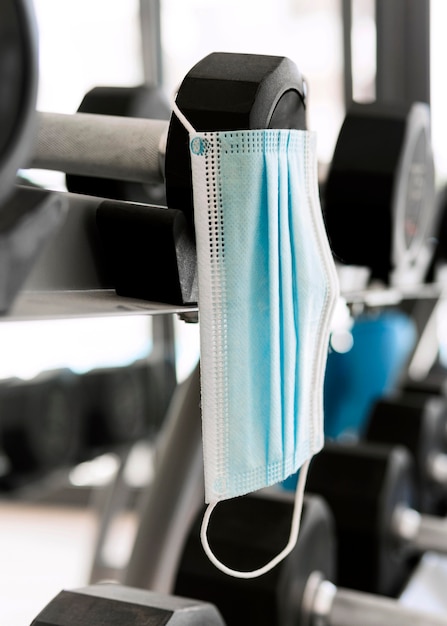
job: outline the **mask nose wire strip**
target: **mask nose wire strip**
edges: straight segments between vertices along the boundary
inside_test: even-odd
[[[302,466],[300,470],[295,496],[294,507],[290,534],[288,542],[284,549],[269,562],[259,569],[245,572],[231,569],[218,560],[212,551],[208,543],[207,530],[211,515],[217,503],[217,502],[210,503],[206,510],[202,521],[201,532],[201,540],[203,548],[210,561],[220,570],[224,573],[237,578],[248,579],[260,576],[271,570],[288,555],[294,548],[297,543],[301,520],[301,516],[303,505],[304,492],[310,460],[308,460]]]

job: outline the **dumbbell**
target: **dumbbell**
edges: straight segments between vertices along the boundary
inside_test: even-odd
[[[229,626],[253,624],[271,626],[339,626],[383,624],[425,625],[447,623],[447,619],[409,610],[393,599],[346,589],[335,586],[335,542],[333,518],[327,503],[320,497],[308,494],[305,498],[298,541],[292,553],[274,569],[259,578],[245,580],[231,577],[216,569],[203,552],[200,539],[200,530],[203,510],[190,529],[180,561],[174,588],[174,594],[198,598],[216,606]],[[208,531],[210,543],[217,556],[228,566],[241,570],[252,570],[267,562],[287,544],[293,508],[293,495],[267,490],[253,495],[222,502],[213,514]]]
[[[134,626],[172,624],[198,626],[246,626],[250,624],[274,626],[349,626],[361,623],[365,626],[400,624],[408,626],[446,626],[447,618],[408,609],[392,599],[351,591],[337,587],[328,579],[334,574],[334,539],[332,515],[326,503],[316,496],[306,496],[298,542],[294,550],[280,566],[258,579],[244,580],[228,577],[211,565],[201,548],[199,536],[201,515],[192,525],[179,566],[173,596],[116,584],[99,584],[59,593],[34,620],[31,625],[76,626],[81,622],[93,626],[112,622]],[[269,558],[287,539],[294,499],[279,492],[226,501],[210,528],[210,537],[220,552],[234,564],[251,569],[253,565]]]
[[[164,93],[161,89],[153,85],[140,85],[133,87],[108,87],[102,86],[94,87],[86,93],[78,108],[78,113],[85,113],[127,117],[140,119],[169,120],[171,113],[171,109]],[[67,174],[66,179],[67,190],[74,193],[113,199],[139,202],[149,204],[166,205],[164,184],[141,184],[107,178],[99,178],[91,176],[78,176]]]
[[[434,165],[431,143],[430,112],[428,105],[416,102],[409,106],[395,104],[355,103],[348,109],[338,137],[323,194],[323,209],[327,231],[334,256],[342,270],[345,266],[366,268],[369,273],[368,281],[399,288],[417,285],[424,281],[433,254],[435,225],[438,208],[435,200]]]
[[[33,161],[33,167],[58,170],[71,174],[147,183],[166,182],[167,202],[169,208],[182,210],[192,222],[191,174],[189,164],[188,133],[174,114],[168,123],[162,120],[138,119],[84,113],[72,115],[42,113],[38,113],[38,133],[37,148]],[[277,128],[305,128],[305,90],[303,80],[295,64],[286,57],[229,53],[212,53],[197,63],[183,79],[176,97],[176,103],[195,129],[201,131]]]
[[[447,398],[421,393],[403,392],[379,399],[375,402],[366,421],[366,427],[363,438],[365,441],[392,445],[403,445],[410,451],[414,459],[417,494],[417,509],[422,513],[444,514],[447,497]]]
[[[404,447],[364,443],[352,444],[326,443],[322,451],[312,459],[309,470],[306,489],[308,493],[317,494],[325,499],[334,515],[337,541],[337,579],[339,584],[351,588],[389,596],[394,596],[399,593],[409,576],[418,557],[426,551],[431,550],[441,553],[447,553],[447,523],[440,518],[419,513],[415,508],[414,464],[410,452]]]
[[[226,626],[215,607],[208,603],[198,601],[110,583],[104,583],[71,590],[63,590],[46,606],[32,622],[32,626],[78,626],[82,624],[86,626],[116,625],[138,626]]]
[[[197,300],[196,263],[193,221],[192,189],[188,133],[176,116],[172,115],[170,121],[141,119],[83,113],[69,115],[38,113],[38,139],[32,167],[62,171],[73,175],[90,176],[144,183],[159,183],[165,181],[167,209],[110,200],[102,202],[96,212],[96,224],[102,244],[102,253],[111,271],[113,286],[119,295],[172,304],[195,304]],[[197,130],[202,131],[278,128],[305,128],[305,91],[302,77],[295,64],[285,57],[224,53],[212,53],[197,63],[182,81],[176,99],[179,108]]]
[[[418,508],[422,513],[441,513],[445,505],[444,453],[447,445],[446,398],[433,396],[437,389],[439,395],[442,390],[442,378],[438,380],[434,375],[423,381],[400,381],[411,350],[415,344],[417,334],[414,323],[410,317],[402,312],[391,310],[363,314],[356,319],[352,328],[353,346],[349,352],[342,354],[331,352],[328,356],[325,379],[324,397],[325,407],[325,434],[328,439],[342,440],[348,438],[406,445],[415,457],[417,478]]]

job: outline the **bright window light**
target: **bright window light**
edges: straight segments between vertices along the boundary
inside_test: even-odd
[[[2,357],[0,361],[0,379],[15,377],[26,379],[31,379],[42,371],[67,367],[76,373],[82,373],[97,367],[108,367],[124,365],[148,355],[152,348],[152,331],[151,318],[147,316],[129,316],[131,317],[74,319],[31,322],[1,322],[0,327],[0,342]]]
[[[39,36],[40,73],[37,109],[65,113],[75,112],[86,92],[94,86],[103,85],[133,85],[143,82],[143,72],[139,18],[139,0],[65,0],[58,2],[51,0],[34,0]]]
[[[308,102],[308,128],[317,131],[319,158],[325,164],[330,161],[344,115],[343,94],[343,56],[341,10],[339,0],[259,0],[255,3],[238,0],[187,0],[162,0],[162,50],[163,72],[167,94],[172,97],[186,73],[202,58],[212,52],[234,52],[286,56],[294,61],[309,85]]]
[[[34,0],[39,38],[39,77],[37,109],[41,111],[63,113],[75,113],[86,93],[95,86],[130,86],[141,84],[144,78],[139,9],[139,0],[65,0],[58,2],[51,0]],[[27,173],[31,180],[49,189],[66,191],[65,175],[57,172],[36,171]]]
[[[377,41],[375,17],[375,0],[355,0],[352,4],[352,29],[351,33],[352,63],[353,100],[357,102],[370,102],[375,100],[376,58]]]

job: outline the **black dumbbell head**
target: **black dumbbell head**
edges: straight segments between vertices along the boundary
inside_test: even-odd
[[[172,114],[168,133],[165,162],[166,192],[168,209],[104,200],[97,212],[97,225],[113,280],[113,286],[119,295],[178,305],[196,305],[198,296],[195,239],[193,217],[191,166],[188,144],[188,133],[176,116]],[[305,128],[305,90],[303,80],[295,64],[285,57],[224,53],[212,53],[194,66],[182,82],[176,101],[179,108],[197,129],[203,131],[279,128]]]
[[[270,626],[277,624],[292,626],[300,623],[303,594],[311,572],[318,571],[326,578],[333,579],[335,566],[334,559],[335,550],[332,517],[327,506],[319,497],[305,497],[298,543],[290,555],[271,571],[260,577],[247,580],[231,577],[217,569],[204,553],[200,539],[200,528],[203,512],[198,516],[189,533],[181,559],[175,586],[175,594],[198,598],[212,603],[219,609],[226,623],[235,626],[244,626],[251,624]],[[244,571],[250,571],[265,565],[286,546],[290,532],[291,519],[293,511],[293,495],[286,493],[273,496],[252,495],[220,502],[209,521],[208,536],[211,548],[219,559],[229,567]]]
[[[31,626],[77,626],[84,623],[93,626],[102,624],[138,626],[225,626],[224,622],[214,606],[198,601],[110,583],[93,585],[71,591],[61,591],[41,612],[33,621]]]
[[[382,398],[375,403],[368,417],[364,440],[371,442],[393,445],[401,445],[406,447],[412,455],[415,463],[416,492],[416,504],[419,511],[425,513],[436,514],[439,508],[446,498],[447,489],[436,481],[430,471],[430,461],[438,454],[446,453],[447,409],[447,402],[443,397],[417,393],[404,392],[392,397]]]
[[[177,106],[197,131],[240,130],[274,128],[288,128],[305,129],[305,86],[302,76],[293,62],[285,57],[215,52],[209,55],[194,66],[185,77],[179,89],[176,100]],[[167,202],[169,207],[184,211],[192,224],[193,216],[191,172],[187,132],[174,113],[171,118],[168,136],[165,169]]]
[[[311,460],[306,487],[307,493],[320,495],[326,500],[334,516],[337,541],[337,582],[340,586],[383,595],[395,595],[407,579],[409,566],[405,546],[392,534],[392,520],[397,506],[414,506],[414,470],[411,455],[404,447],[367,444],[326,443],[324,449]]]

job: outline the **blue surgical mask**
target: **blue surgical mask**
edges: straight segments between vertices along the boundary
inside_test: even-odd
[[[316,143],[314,133],[295,130],[265,130],[196,132],[176,107],[175,112],[189,131],[198,265],[201,356],[201,391],[205,486],[205,500],[209,504],[202,525],[202,542],[207,555],[219,569],[234,576],[250,578],[264,573],[273,567],[293,549],[297,540],[308,461],[323,447],[323,385],[331,319],[338,293],[337,276],[323,223],[318,193]],[[243,495],[281,482],[301,468],[295,503],[295,513],[288,545],[272,562],[253,572],[234,571],[216,559],[207,542],[207,528],[212,510],[219,501]]]

